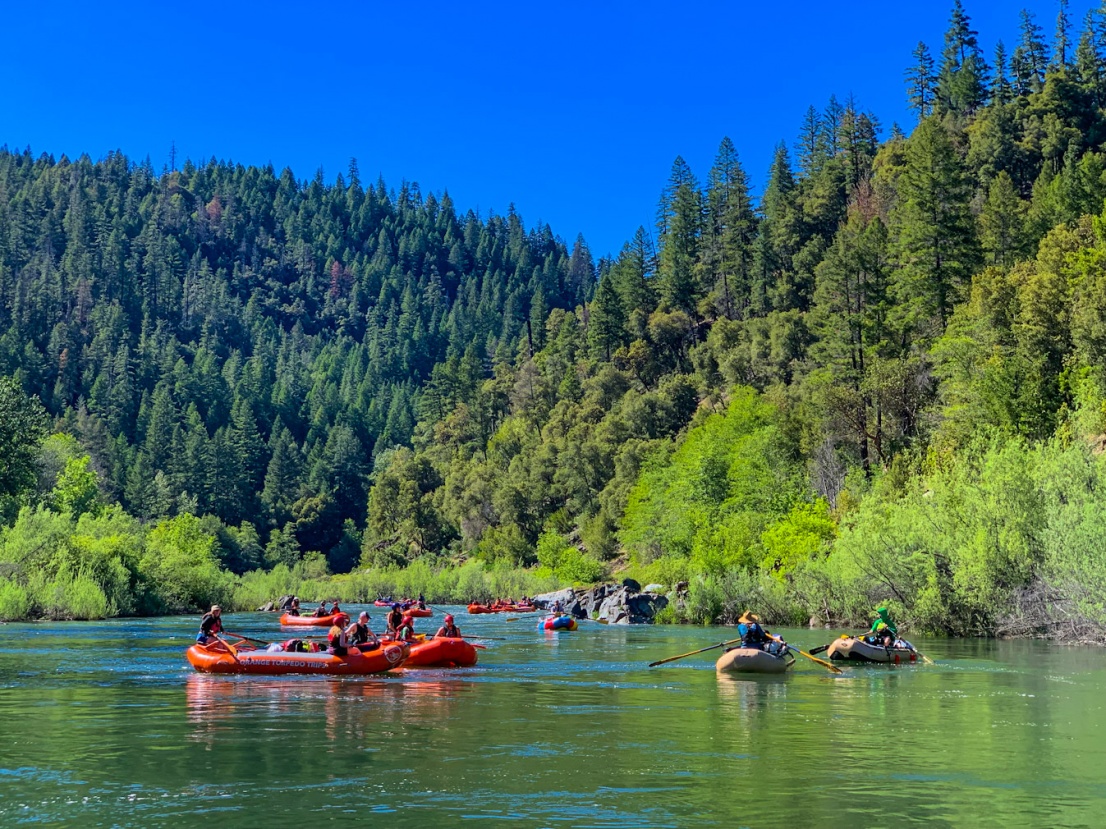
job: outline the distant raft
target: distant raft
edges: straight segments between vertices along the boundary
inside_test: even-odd
[[[863,663],[875,663],[908,664],[918,662],[918,652],[912,648],[902,647],[887,648],[868,643],[857,637],[843,637],[836,640],[827,647],[826,654],[831,661],[847,661]]]
[[[756,648],[738,648],[729,650],[715,662],[717,672],[733,673],[780,674],[786,671],[794,661],[794,657],[789,654],[785,657],[777,656]]]
[[[280,618],[280,623],[283,626],[294,627],[306,626],[320,627],[329,627],[335,625],[346,626],[349,622],[349,616],[343,612],[325,616],[296,616],[285,613]]]
[[[332,675],[366,675],[386,672],[401,667],[409,655],[411,647],[405,643],[387,643],[379,647],[362,651],[351,647],[344,657],[323,652],[313,653],[274,651],[254,648],[244,643],[228,644],[220,640],[204,645],[196,643],[185,652],[188,662],[198,671],[208,673],[274,675],[299,674]]]
[[[570,616],[563,616],[554,616],[548,617],[541,622],[539,627],[548,631],[575,631],[578,627],[576,620]]]

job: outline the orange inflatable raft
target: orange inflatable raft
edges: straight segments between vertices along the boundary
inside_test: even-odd
[[[411,645],[409,658],[404,662],[404,668],[423,667],[451,668],[456,667],[470,667],[476,665],[478,658],[477,650],[473,645],[461,638],[446,638],[442,637],[416,643]]]
[[[423,608],[413,607],[403,612],[406,613],[405,614],[415,618],[425,618],[433,616],[433,611],[429,608]]]
[[[298,674],[337,675],[365,675],[385,672],[401,667],[410,653],[410,646],[403,642],[384,643],[381,647],[363,651],[351,647],[344,657],[331,654],[275,651],[253,648],[243,643],[233,644],[216,641],[206,645],[194,644],[185,652],[189,663],[198,671],[208,673],[273,675]]]
[[[318,626],[329,627],[336,624],[343,626],[348,625],[349,621],[349,617],[344,611],[337,614],[319,617],[315,616],[294,616],[287,613],[283,614],[280,618],[280,624],[283,626],[293,627],[304,626]]]

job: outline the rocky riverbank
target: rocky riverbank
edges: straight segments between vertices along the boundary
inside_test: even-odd
[[[620,584],[605,584],[589,588],[569,588],[532,597],[537,607],[548,610],[558,601],[564,612],[578,618],[601,619],[611,624],[652,624],[658,613],[669,605],[668,597],[652,590],[643,590],[637,582],[627,578]],[[652,589],[660,585],[650,585]]]

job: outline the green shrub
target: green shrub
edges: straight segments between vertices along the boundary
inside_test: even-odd
[[[32,605],[31,597],[23,586],[9,579],[0,579],[0,621],[18,621],[28,618]]]

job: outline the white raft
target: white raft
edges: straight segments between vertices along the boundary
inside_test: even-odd
[[[787,657],[776,656],[762,650],[751,648],[735,648],[728,651],[716,661],[716,668],[717,672],[776,674],[783,673],[795,660],[789,653]]]
[[[842,637],[830,644],[826,651],[826,656],[833,661],[846,661],[868,663],[878,663],[907,664],[916,662],[918,658],[917,652],[910,648],[884,647],[870,644],[855,637]]]

